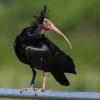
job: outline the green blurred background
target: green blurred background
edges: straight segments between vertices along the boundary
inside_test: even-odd
[[[76,65],[77,75],[66,74],[71,84],[70,86],[66,87],[61,86],[60,84],[55,81],[51,74],[48,75],[47,84],[47,89],[57,90],[62,91],[93,91],[100,92],[100,39],[100,0],[0,0],[0,88],[22,88],[27,86],[30,81],[32,77],[32,72],[29,66],[22,63],[18,60],[15,54],[14,49],[14,41],[16,37],[22,30],[24,28],[30,25],[32,21],[32,14],[38,10],[41,10],[44,5],[47,5],[50,10],[48,15],[50,20],[63,32],[64,32],[66,36],[68,36],[72,44],[73,49],[71,51],[69,47],[63,39],[52,32],[49,32],[45,34],[48,37],[62,50],[68,54],[73,58]],[[41,87],[42,77],[42,71],[37,70],[36,85],[37,87]]]

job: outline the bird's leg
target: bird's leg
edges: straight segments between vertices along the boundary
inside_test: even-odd
[[[43,76],[42,87],[42,92],[45,92],[46,90],[46,84],[47,72],[43,72]]]
[[[42,89],[40,88],[41,89],[35,88],[35,95],[37,96],[38,95],[40,91],[45,92],[46,90],[46,82],[47,72],[43,72],[43,76],[42,85]]]
[[[35,69],[32,68],[32,70],[33,76],[31,82],[28,87],[21,89],[20,93],[24,92],[22,91],[34,90],[35,91],[34,83],[35,79],[36,73]]]
[[[33,77],[32,78],[31,82],[29,86],[33,88],[34,88],[35,91],[34,83],[36,75],[36,72],[34,68],[32,68]]]

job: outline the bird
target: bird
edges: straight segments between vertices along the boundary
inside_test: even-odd
[[[56,46],[49,38],[45,36],[45,34],[47,31],[51,31],[55,33],[56,33],[64,38],[68,43],[70,47],[71,48],[72,48],[71,44],[67,37],[53,24],[53,22],[48,19],[48,10],[47,6],[44,6],[40,12],[36,15],[33,15],[33,20],[31,24],[22,30],[22,32],[18,35],[17,36],[15,40],[14,45],[15,53],[17,57],[20,61],[21,62],[25,64],[29,65],[32,70],[32,79],[29,86],[25,89],[28,89],[26,90],[34,88],[34,91],[37,91],[37,88],[35,87],[36,69],[43,71],[43,78],[42,85],[42,89],[41,89],[43,92],[46,91],[46,84],[47,74],[48,72],[52,74],[55,80],[59,83],[64,86],[66,86],[70,85],[70,84],[65,74],[65,73],[69,73],[76,74],[75,64],[72,58],[67,54]]]

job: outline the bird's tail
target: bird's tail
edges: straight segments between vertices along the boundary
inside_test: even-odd
[[[66,86],[70,85],[70,84],[65,75],[63,74],[65,73],[59,72],[51,72],[53,76],[56,80],[58,82],[62,85]]]

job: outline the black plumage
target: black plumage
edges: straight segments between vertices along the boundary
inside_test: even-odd
[[[34,84],[36,73],[35,69],[43,70],[45,72],[51,72],[54,77],[60,84],[65,86],[69,85],[69,82],[66,77],[64,73],[71,73],[76,74],[75,67],[75,65],[72,59],[69,55],[66,54],[62,51],[51,41],[43,34],[45,30],[45,31],[49,29],[43,29],[42,24],[45,18],[47,18],[47,14],[48,10],[46,6],[45,6],[43,10],[39,13],[41,14],[37,16],[34,16],[34,22],[28,27],[23,30],[17,37],[15,41],[14,48],[15,48],[15,52],[20,61],[24,63],[29,65],[31,68],[33,73],[33,77],[31,83],[31,85],[35,85]]]

